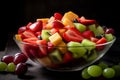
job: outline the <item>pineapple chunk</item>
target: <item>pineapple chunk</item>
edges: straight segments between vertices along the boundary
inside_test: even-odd
[[[53,16],[51,16],[47,22],[48,23],[44,26],[45,28],[46,29],[52,29],[52,24],[54,20],[55,20]]]
[[[39,18],[35,21],[42,21],[43,23],[47,23],[49,19],[50,18],[40,18],[39,20]]]
[[[62,21],[65,26],[74,27],[74,26],[73,22],[69,19],[67,18],[63,18]]]
[[[53,34],[53,35],[49,37],[50,42],[54,45],[56,46],[57,45],[61,42],[62,42],[62,38],[59,33],[57,33]]]
[[[67,47],[66,43],[64,43],[63,41],[56,46],[60,46],[58,48],[63,54],[67,52]]]
[[[42,58],[38,58],[37,60],[45,66],[50,66],[52,63],[49,57],[44,57]]]
[[[21,35],[20,34],[16,34],[15,36],[16,40],[22,41]]]
[[[59,29],[59,33],[62,37],[62,34],[67,30],[65,29],[61,28],[63,29]]]
[[[75,19],[77,19],[79,16],[73,12],[71,11],[67,12],[66,12],[63,17],[62,19],[67,18],[72,21]]]

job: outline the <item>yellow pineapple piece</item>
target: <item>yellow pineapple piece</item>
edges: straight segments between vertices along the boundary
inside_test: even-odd
[[[50,42],[54,45],[56,46],[58,44],[62,41],[62,38],[59,33],[56,33],[52,35],[49,37]]]
[[[59,29],[59,34],[61,35],[67,30],[65,29],[61,28],[63,29]]]
[[[74,26],[73,22],[69,19],[67,18],[63,18],[62,21],[65,26],[74,27]]]
[[[55,19],[52,15],[49,19],[47,24],[45,25],[45,29],[51,29],[52,28],[52,24]]]
[[[16,34],[15,36],[16,40],[22,41],[21,35],[20,34]]]
[[[75,19],[79,18],[79,16],[73,12],[71,11],[68,12],[67,11],[64,15],[62,19],[67,18],[72,21]]]
[[[43,23],[47,23],[49,19],[50,18],[39,18],[35,21],[42,21]]]
[[[49,57],[44,57],[42,58],[38,58],[37,60],[45,66],[51,66],[52,62]]]
[[[59,50],[63,53],[63,54],[67,52],[67,47],[66,43],[62,41],[62,42],[57,45]]]

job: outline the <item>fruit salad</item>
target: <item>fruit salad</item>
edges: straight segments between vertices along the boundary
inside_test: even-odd
[[[34,22],[30,22],[24,26],[20,27],[17,34],[15,34],[15,40],[18,45],[23,53],[32,60],[41,63],[43,66],[53,68],[57,68],[67,66],[72,66],[77,63],[83,65],[81,64],[95,60],[100,54],[98,53],[102,52],[100,53],[105,53],[105,51],[103,51],[111,46],[111,43],[115,41],[114,30],[111,28],[110,28],[103,26],[99,25],[99,24],[96,20],[92,19],[88,19],[83,16],[80,16],[75,13],[71,11],[69,11],[63,14],[57,12],[52,15],[51,17],[47,18],[39,18]]]

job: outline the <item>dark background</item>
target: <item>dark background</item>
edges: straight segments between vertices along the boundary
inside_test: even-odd
[[[55,12],[59,12],[63,14],[68,11],[70,11],[70,10],[74,12],[80,16],[85,16],[86,18],[95,19],[99,22],[99,24],[114,28],[115,30],[115,35],[119,37],[120,31],[119,32],[120,22],[119,24],[120,19],[120,15],[118,2],[115,0],[106,0],[108,1],[102,0],[104,1],[100,0],[5,0],[0,3],[1,7],[0,5],[0,24],[1,24],[0,29],[0,50],[4,50],[7,40],[9,36],[9,34],[14,33],[16,33],[18,28],[22,26],[27,24],[29,22],[35,22],[37,18],[49,17],[55,13]]]

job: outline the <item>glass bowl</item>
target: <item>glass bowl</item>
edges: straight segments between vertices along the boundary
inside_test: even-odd
[[[74,71],[82,70],[84,68],[94,63],[105,55],[105,54],[110,48],[112,46],[116,39],[116,36],[112,41],[102,44],[100,44],[96,45],[94,49],[90,49],[94,46],[73,46],[75,47],[71,46],[56,46],[52,47],[54,46],[40,45],[36,45],[20,41],[19,41],[15,39],[17,38],[13,37],[14,40],[20,49],[28,58],[34,62],[39,64],[46,68],[47,69],[53,71],[65,72]],[[69,53],[69,52],[65,54],[61,54],[59,50],[59,49],[68,50],[68,49],[72,49],[76,50],[76,53],[80,51],[83,51],[79,57],[76,57],[76,55],[78,56],[77,54],[73,54]],[[97,51],[97,47],[101,47],[103,49],[98,50]],[[51,51],[48,51],[48,49],[51,49]],[[71,59],[71,55],[75,57],[73,57]],[[85,51],[84,50],[84,49],[89,49]],[[83,56],[82,53],[84,52],[85,52]]]

